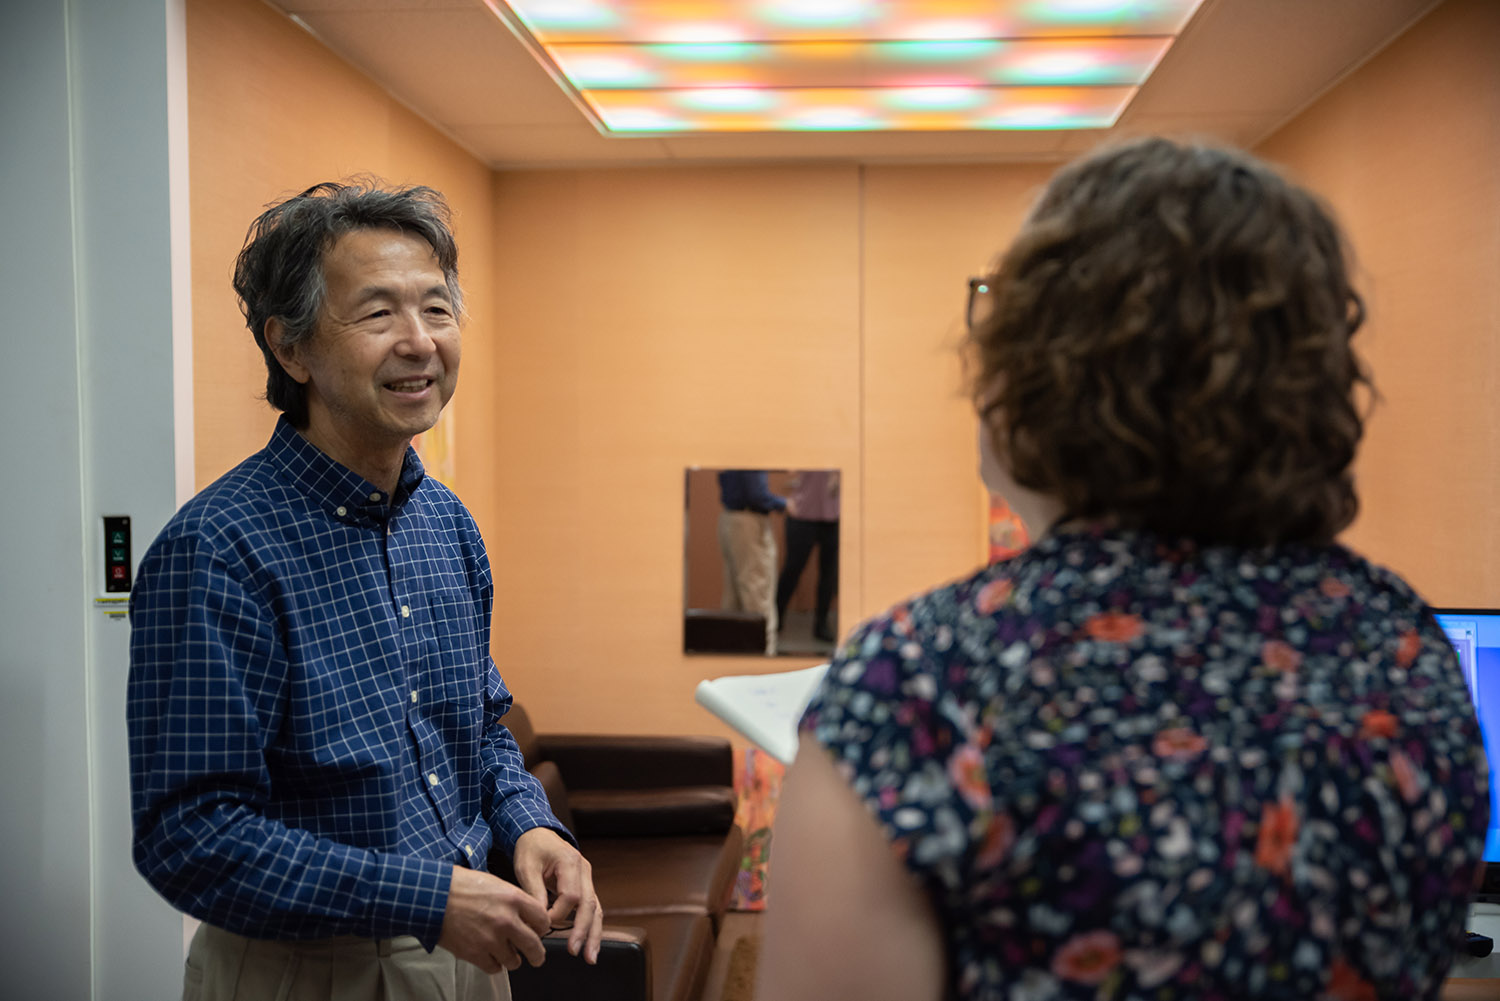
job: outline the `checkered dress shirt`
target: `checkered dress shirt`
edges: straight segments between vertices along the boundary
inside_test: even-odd
[[[268,445],[183,506],[144,555],[131,600],[131,671],[128,700],[135,866],[178,909],[225,929],[257,938],[302,939],[349,935],[383,938],[412,933],[431,950],[440,934],[453,863],[482,869],[494,836],[508,852],[522,832],[544,825],[568,838],[500,720],[512,701],[488,652],[493,587],[478,526],[453,493],[425,473],[410,449],[393,497],[321,453],[282,418]]]

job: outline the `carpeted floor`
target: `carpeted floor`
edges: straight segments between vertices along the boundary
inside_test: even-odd
[[[736,940],[730,954],[721,997],[723,1001],[752,1001],[754,993],[756,968],[761,940],[758,935],[746,935]]]

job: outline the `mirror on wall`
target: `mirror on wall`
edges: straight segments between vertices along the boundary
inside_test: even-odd
[[[684,604],[684,652],[694,654],[733,654],[756,656],[829,657],[838,635],[838,584],[841,484],[838,469],[758,470],[689,467],[685,475]]]

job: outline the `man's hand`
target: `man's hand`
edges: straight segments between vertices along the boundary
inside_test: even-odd
[[[519,968],[523,957],[534,966],[541,965],[546,955],[540,938],[551,928],[546,910],[527,892],[490,874],[455,866],[438,945],[490,974]]]
[[[569,953],[581,956],[591,965],[597,961],[602,934],[603,915],[592,881],[591,866],[583,856],[555,832],[546,828],[535,828],[524,833],[517,841],[513,857],[513,864],[520,886],[546,907],[549,889],[555,896],[546,914],[551,927],[564,927],[571,916],[573,923],[568,939]]]

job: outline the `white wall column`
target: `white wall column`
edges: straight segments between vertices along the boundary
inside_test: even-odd
[[[4,996],[62,999],[171,998],[181,990],[181,920],[134,872],[130,858],[124,695],[129,627],[94,607],[103,590],[103,514],[132,517],[132,563],[177,506],[179,474],[177,424],[191,425],[190,396],[177,396],[188,337],[182,0],[11,0],[0,42],[0,292],[0,337],[7,365],[0,400],[4,489],[0,489],[0,774],[6,794],[0,814],[0,938],[11,961],[2,977]]]

